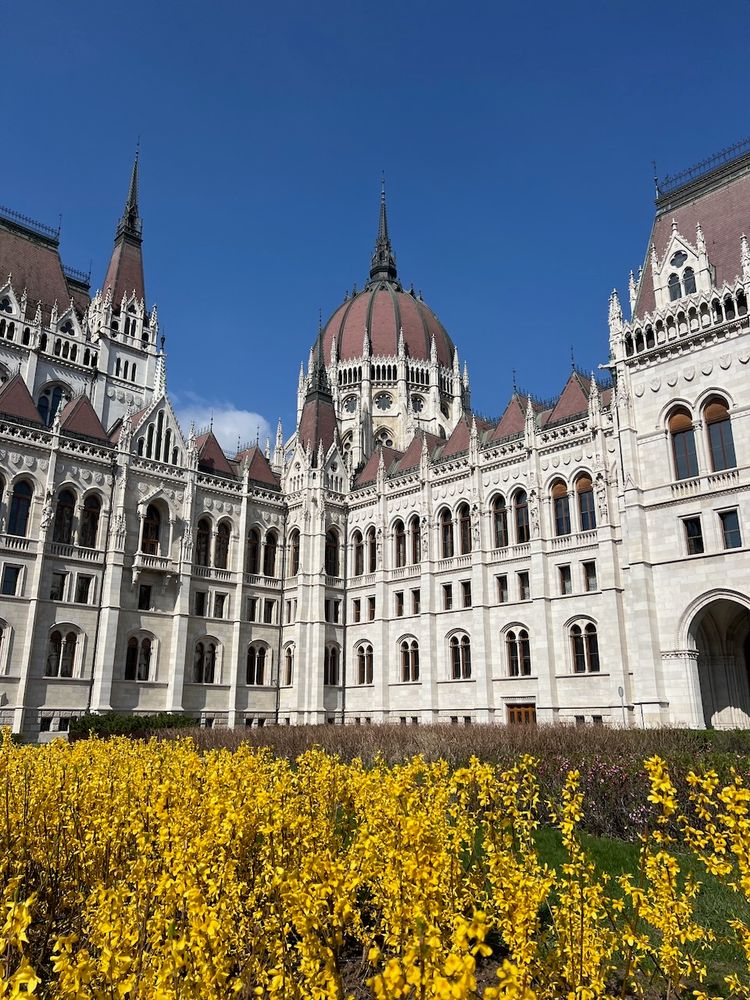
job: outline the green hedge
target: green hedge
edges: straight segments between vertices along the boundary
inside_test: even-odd
[[[198,724],[194,718],[178,713],[169,713],[164,712],[150,715],[134,715],[122,713],[94,714],[87,714],[71,719],[69,729],[69,740],[74,741],[94,735],[102,738],[122,735],[141,736],[156,730],[194,727]]]

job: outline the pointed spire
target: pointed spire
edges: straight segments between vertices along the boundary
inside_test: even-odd
[[[385,187],[385,180],[383,176],[381,186],[381,195],[378,228],[374,251],[372,256],[370,272],[370,284],[383,280],[396,282],[397,278],[396,262],[388,232]]]
[[[628,286],[629,294],[629,301],[631,316],[632,317],[637,298],[638,289],[633,270],[631,270],[629,276],[629,282]]]
[[[142,222],[139,214],[138,193],[139,148],[137,148],[131,174],[125,206],[116,230],[114,247],[102,288],[108,294],[111,289],[113,302],[133,296],[138,301],[145,300],[145,284],[143,275],[142,246]]]
[[[612,289],[609,301],[609,327],[611,336],[612,335],[622,330],[623,316],[616,287]]]
[[[744,233],[741,238],[741,260],[743,281],[747,282],[750,281],[750,248],[748,245],[748,239]]]
[[[139,215],[138,200],[138,178],[139,156],[139,143],[135,155],[127,197],[122,217],[118,226],[117,236],[123,233],[140,240],[142,233],[142,223]]]

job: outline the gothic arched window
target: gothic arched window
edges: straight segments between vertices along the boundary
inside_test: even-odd
[[[596,515],[592,480],[588,475],[582,474],[576,479],[575,488],[578,502],[579,522],[581,531],[588,531],[596,528]]]
[[[101,508],[101,502],[99,498],[96,494],[89,494],[84,501],[79,527],[79,546],[86,548],[96,548],[98,531]]]
[[[577,623],[571,626],[570,634],[573,662],[573,669],[575,673],[600,672],[597,630],[595,625],[590,622],[583,626]]]
[[[338,686],[339,682],[339,651],[338,646],[325,647],[324,656],[324,686]]]
[[[210,640],[204,640],[198,642],[195,647],[193,677],[193,682],[199,684],[214,684],[216,666],[217,648],[216,644]]]
[[[524,490],[518,490],[514,495],[513,500],[514,522],[515,528],[516,544],[527,543],[530,538],[528,502],[527,495]]]
[[[294,645],[290,645],[286,647],[285,654],[285,675],[284,682],[286,686],[290,686],[293,682],[294,662]]]
[[[195,562],[197,566],[209,567],[211,528],[210,521],[206,518],[201,518],[198,522],[196,535],[195,556]]]
[[[493,539],[495,548],[506,548],[509,542],[508,535],[508,526],[506,502],[503,496],[498,495],[494,497],[492,504],[493,528]]]
[[[264,577],[275,578],[276,574],[276,564],[277,536],[276,532],[271,530],[266,533],[263,568]]]
[[[357,650],[357,679],[359,685],[368,685],[373,683],[373,649],[371,644],[367,643],[362,643]]]
[[[668,283],[669,297],[671,301],[675,301],[681,297],[682,291],[680,279],[677,273],[673,273],[669,275]]]
[[[289,570],[290,576],[295,576],[299,573],[300,559],[300,535],[299,530],[294,529],[290,536],[290,557]]]
[[[570,535],[571,531],[570,509],[567,486],[563,481],[558,481],[552,485],[552,493],[555,534],[558,536]]]
[[[731,422],[728,408],[725,401],[719,398],[714,398],[704,406],[703,413],[708,433],[710,455],[713,471],[719,471],[736,467],[736,460]]]
[[[158,508],[152,504],[147,506],[146,516],[143,522],[141,551],[146,554],[156,555],[159,554],[160,529],[161,525],[161,517]]]
[[[451,637],[449,644],[451,671],[451,679],[469,679],[471,676],[471,656],[470,639],[466,634],[462,636],[455,635]]]
[[[410,546],[410,555],[412,564],[419,564],[421,561],[421,544],[420,523],[419,516],[415,514],[411,518],[409,522]]]
[[[531,675],[531,662],[530,647],[528,631],[524,628],[519,628],[516,632],[515,628],[507,632],[505,637],[508,675],[512,677]]]
[[[325,541],[325,552],[324,556],[325,562],[325,571],[327,576],[336,577],[340,576],[339,553],[339,537],[337,532],[331,528],[326,532]]]
[[[371,526],[367,531],[366,537],[367,543],[367,553],[368,573],[375,573],[377,562],[377,549],[375,528]]]
[[[686,295],[691,294],[696,292],[696,283],[694,271],[691,267],[686,267],[683,272],[683,278],[684,294]]]
[[[226,569],[228,564],[230,537],[230,526],[225,522],[221,522],[218,527],[216,536],[214,558],[214,565],[218,568]]]
[[[247,556],[247,572],[253,575],[258,575],[260,571],[260,554],[261,544],[259,531],[252,527],[248,533]]]
[[[394,559],[396,568],[404,567],[406,564],[406,535],[404,523],[400,518],[394,523]]]
[[[72,491],[65,489],[59,495],[56,508],[53,530],[53,542],[69,545],[72,543],[75,506],[76,498]]]
[[[357,530],[354,533],[352,541],[353,547],[353,573],[354,577],[363,575],[364,571],[364,544],[361,532]]]
[[[698,477],[698,467],[693,422],[690,414],[685,408],[678,408],[672,412],[668,423],[672,444],[676,478],[679,480]]]
[[[31,485],[23,479],[15,484],[11,497],[7,531],[9,535],[26,536],[31,503],[33,493]]]
[[[440,512],[438,520],[440,532],[441,558],[451,558],[454,554],[454,549],[453,526],[451,511],[447,508],[443,508]]]
[[[265,673],[266,655],[266,646],[253,644],[249,646],[247,655],[246,670],[246,685],[252,685],[261,686],[266,683]]]
[[[419,647],[416,640],[405,639],[400,643],[401,663],[401,682],[414,682],[419,680],[420,667],[419,666]]]
[[[132,636],[128,641],[126,652],[126,658],[124,678],[128,680],[149,681],[152,647],[152,639],[148,636]]]
[[[472,548],[471,521],[470,509],[468,503],[462,503],[459,507],[457,512],[458,518],[460,553],[467,554],[471,552]]]

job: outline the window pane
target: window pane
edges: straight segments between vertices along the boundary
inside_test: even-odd
[[[709,439],[713,471],[718,471],[736,467],[736,461],[730,420],[727,419],[708,424]]]
[[[678,479],[692,478],[698,476],[698,468],[694,434],[694,429],[673,433],[673,443],[676,473]]]
[[[581,524],[581,530],[585,531],[596,529],[596,517],[594,503],[594,496],[592,488],[579,492],[579,505]]]
[[[740,547],[742,544],[738,513],[736,510],[721,512],[720,517],[722,528],[724,549]]]
[[[686,518],[683,523],[686,536],[687,548],[688,554],[698,554],[703,553],[704,547],[702,533],[702,528],[700,518]]]

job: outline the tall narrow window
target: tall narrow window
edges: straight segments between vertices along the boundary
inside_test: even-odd
[[[696,283],[694,271],[691,267],[686,267],[683,272],[683,278],[684,294],[686,295],[691,294],[696,292]]]
[[[69,490],[63,490],[59,495],[56,508],[53,532],[53,541],[68,545],[72,542],[75,505],[75,495]]]
[[[721,525],[724,549],[741,547],[742,543],[738,513],[737,509],[719,512],[719,516]]]
[[[409,522],[410,546],[410,556],[412,564],[419,564],[421,561],[421,544],[420,521],[418,515],[413,515]]]
[[[298,530],[294,529],[291,534],[290,539],[290,561],[289,570],[290,576],[295,576],[299,573],[300,559],[300,534]]]
[[[439,519],[441,546],[441,554],[442,558],[451,558],[454,554],[453,525],[450,509],[444,508],[440,512]]]
[[[401,663],[401,682],[415,682],[419,680],[419,648],[416,640],[411,640],[405,639],[400,643]]]
[[[736,461],[732,429],[728,408],[722,400],[715,399],[709,402],[703,410],[704,418],[707,426],[712,467],[713,471],[719,471],[736,467]]]
[[[254,575],[258,575],[260,571],[260,553],[261,547],[260,534],[257,529],[253,528],[248,532],[247,555],[247,573]]]
[[[221,522],[218,527],[215,544],[214,565],[218,568],[226,569],[228,564],[228,560],[230,536],[230,526],[225,522]]]
[[[514,495],[513,499],[514,521],[515,525],[516,543],[519,544],[528,542],[530,538],[528,505],[528,501],[526,492],[522,490],[518,490]]]
[[[195,648],[193,677],[194,683],[203,684],[214,684],[216,664],[217,649],[216,644],[208,640],[197,643]]]
[[[324,653],[324,685],[329,686],[338,686],[339,682],[339,650],[336,645],[331,647],[326,647]]]
[[[199,566],[206,567],[209,565],[211,526],[207,518],[203,518],[198,521],[196,536],[195,562]]]
[[[517,677],[520,673],[520,664],[516,633],[511,630],[506,633],[506,647],[508,667],[508,674],[512,677]]]
[[[406,538],[405,527],[403,521],[399,519],[394,523],[394,557],[395,567],[399,568],[406,566]]]
[[[668,286],[670,301],[675,301],[681,297],[682,293],[681,285],[679,276],[675,272],[669,275]]]
[[[329,529],[326,534],[325,539],[325,553],[324,555],[326,575],[333,577],[339,577],[339,540],[337,532],[333,529]]]
[[[286,648],[285,655],[285,680],[284,682],[286,686],[291,686],[293,680],[294,658],[294,646],[291,645]]]
[[[563,481],[557,481],[552,488],[552,494],[554,523],[555,535],[560,536],[570,535],[571,531],[570,509],[567,486]]]
[[[493,501],[492,508],[493,516],[494,548],[503,548],[508,546],[508,526],[506,502],[504,497],[500,496],[496,496]]]
[[[354,577],[363,575],[364,571],[364,541],[361,532],[357,530],[352,536],[353,558],[353,573]]]
[[[373,683],[373,647],[368,643],[364,643],[358,647],[357,654],[357,670],[358,684],[363,685],[368,685]]]
[[[265,545],[263,572],[265,577],[271,578],[275,578],[276,574],[276,564],[277,536],[275,531],[269,531],[266,536]]]
[[[56,677],[59,673],[62,648],[62,635],[60,631],[54,630],[49,639],[45,669],[45,676],[52,677]]]
[[[471,521],[470,509],[468,504],[464,503],[458,507],[458,520],[459,532],[460,550],[461,554],[466,554],[471,552],[472,548]]]
[[[26,536],[32,496],[32,488],[27,481],[19,481],[15,485],[12,493],[8,521],[8,534],[18,536]]]
[[[246,685],[264,685],[265,681],[266,647],[252,645],[248,648],[246,668]]]
[[[580,531],[588,531],[596,528],[596,515],[592,480],[589,476],[584,474],[578,477],[576,481],[575,486],[578,504]]]
[[[98,496],[94,494],[90,494],[85,498],[79,526],[79,543],[81,547],[88,548],[95,548],[97,543],[98,530],[101,507],[101,502]]]
[[[672,441],[676,478],[680,480],[691,478],[698,476],[698,467],[693,424],[691,416],[687,410],[680,408],[673,412],[669,420],[669,430]]]
[[[596,626],[590,622],[583,627],[577,623],[571,626],[570,633],[572,651],[573,667],[574,673],[600,673],[600,667],[597,632]]]
[[[367,531],[366,537],[367,543],[367,557],[368,573],[375,573],[377,562],[377,550],[375,528],[371,526]]]
[[[471,650],[469,637],[466,635],[460,636],[455,635],[451,637],[449,644],[449,649],[451,673],[451,679],[471,679]]]
[[[161,519],[158,509],[153,505],[149,505],[146,512],[146,516],[143,522],[142,540],[141,549],[143,553],[155,555],[159,554],[160,525]]]

